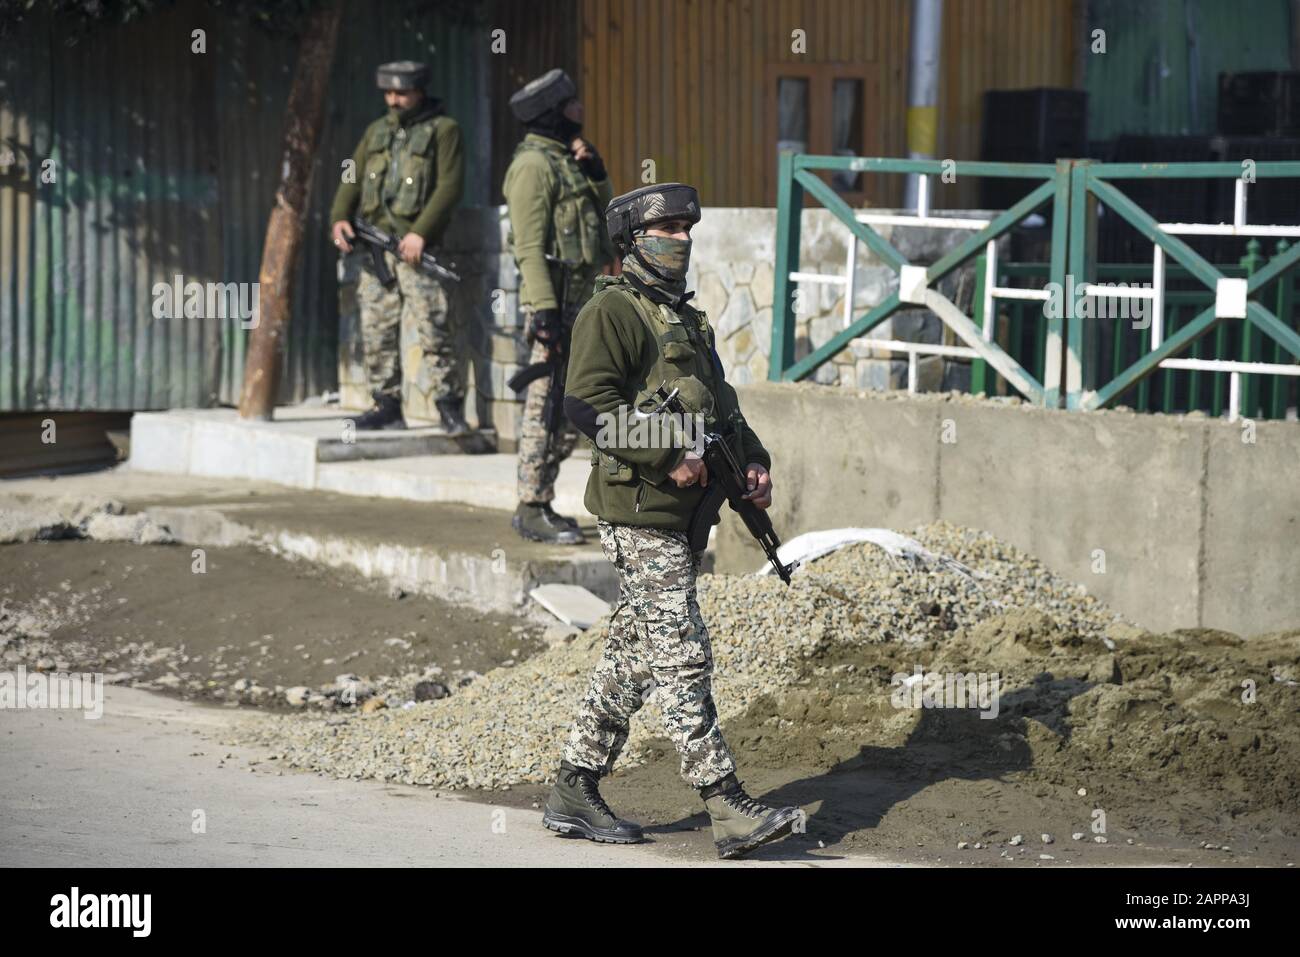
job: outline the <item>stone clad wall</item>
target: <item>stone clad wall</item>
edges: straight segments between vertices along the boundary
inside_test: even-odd
[[[694,230],[691,277],[697,304],[707,312],[718,334],[719,352],[730,381],[739,385],[767,379],[770,354],[777,210],[768,208],[706,209],[703,220]],[[900,312],[815,371],[813,381],[846,389],[898,389],[907,387],[907,356],[872,347],[868,339],[894,339],[931,343],[960,344],[929,310],[912,309]],[[795,359],[803,358],[844,329],[844,286],[802,283],[797,311]],[[815,209],[802,214],[800,271],[845,275],[848,230],[826,210]],[[930,264],[971,235],[966,230],[879,226],[877,230],[914,264]],[[855,268],[854,319],[859,317],[897,290],[898,275],[859,242]],[[935,356],[919,359],[918,388],[921,392],[969,388],[969,362]],[[970,316],[974,289],[974,267],[968,266],[942,281],[939,288]],[[991,215],[976,210],[934,214],[988,219]],[[1007,247],[1004,239],[998,248],[1004,255]]]
[[[469,420],[495,428],[502,451],[513,450],[522,405],[504,383],[528,359],[518,302],[519,274],[505,247],[508,222],[504,207],[466,207],[458,210],[439,253],[454,262],[463,280],[450,289],[451,307],[460,315],[473,401],[466,404]],[[697,305],[706,311],[717,332],[720,354],[729,380],[737,385],[767,380],[773,310],[776,210],[771,208],[708,208],[694,232],[690,278]],[[850,390],[907,388],[907,357],[894,357],[860,339],[816,371],[814,382]],[[340,262],[340,399],[344,408],[368,407],[353,283],[361,261],[355,253]],[[843,329],[843,287],[802,283],[801,311],[797,320],[796,358],[801,358]],[[801,270],[844,274],[848,230],[824,210],[806,210],[802,219]],[[970,235],[964,230],[882,227],[878,229],[913,263],[928,264]],[[859,316],[897,289],[897,275],[859,243],[853,315]],[[906,310],[880,326],[867,337],[954,343],[936,316],[925,310]],[[436,412],[423,388],[414,329],[403,329],[404,411],[412,419],[436,419]],[[919,361],[919,388],[923,391],[966,389],[969,383],[968,362],[927,356]],[[941,289],[970,315],[974,284],[973,268],[967,267],[941,284]],[[965,212],[958,215],[981,217],[988,214]]]
[[[706,312],[718,338],[718,349],[728,379],[736,385],[767,379],[773,309],[775,242],[775,209],[705,209],[702,220],[692,231],[693,242],[688,287],[696,291],[694,303]]]

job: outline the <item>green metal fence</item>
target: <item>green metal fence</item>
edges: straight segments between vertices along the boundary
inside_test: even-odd
[[[792,381],[807,377],[846,346],[903,308],[923,306],[934,312],[965,346],[960,348],[885,343],[895,351],[965,355],[972,360],[972,392],[1016,391],[1039,406],[1089,409],[1122,404],[1144,411],[1187,411],[1283,418],[1300,382],[1300,335],[1297,331],[1296,263],[1300,260],[1300,227],[1247,224],[1245,215],[1248,181],[1261,178],[1300,178],[1300,162],[1252,163],[1246,177],[1238,164],[1099,164],[1084,160],[1061,160],[1055,166],[782,155],[779,174],[775,302],[769,380]],[[1043,181],[1021,200],[928,267],[913,266],[871,226],[870,219],[920,226],[973,222],[931,216],[923,199],[915,216],[878,216],[850,209],[816,173],[827,169],[875,173],[1009,177]],[[847,285],[846,309],[852,310],[854,248],[860,240],[899,276],[899,288],[808,355],[795,360],[796,324],[794,285],[805,281],[834,281]],[[1232,224],[1160,224],[1113,185],[1112,180],[1200,177],[1236,180]],[[844,278],[799,272],[800,215],[805,192],[822,203],[851,233],[849,267]],[[1153,265],[1098,264],[1094,253],[1098,200],[1153,242]],[[1049,263],[999,263],[995,241],[1021,220],[1050,203],[1053,215]],[[1245,255],[1233,264],[1212,265],[1178,236],[1249,236]],[[976,287],[971,318],[935,289],[936,282],[968,263],[974,264]]]
[[[1217,417],[1227,411],[1228,372],[1159,369],[1116,398],[1114,403],[1144,412],[1181,413],[1198,410]],[[1041,376],[1044,332],[1040,305],[1028,300],[1007,300],[997,311],[993,333],[1003,348],[1034,375]],[[1286,357],[1281,344],[1265,340],[1259,329],[1220,325],[1213,336],[1194,340],[1186,355],[1195,360],[1234,357],[1246,362],[1282,363]],[[1259,374],[1245,376],[1241,385],[1240,413],[1253,418],[1283,419],[1288,408],[1296,406],[1300,381],[1295,376]],[[1166,279],[1170,286],[1164,293],[1164,329],[1173,334],[1215,301],[1209,289],[1190,288],[1190,273],[1181,266],[1167,268]],[[1138,357],[1150,351],[1151,329],[1148,323],[1120,322],[1099,345],[1100,362],[1107,377],[1113,379]],[[1039,288],[1048,280],[1049,266],[1045,263],[1006,262],[998,265],[998,285]],[[1295,274],[1283,274],[1260,296],[1262,301],[1275,303],[1277,314],[1296,326],[1298,297]],[[1101,264],[1096,268],[1099,283],[1142,283],[1150,279],[1150,267],[1139,264]],[[1253,238],[1238,265],[1218,267],[1229,277],[1249,278],[1269,261],[1264,244]],[[1012,387],[981,361],[973,362],[971,392],[1008,395]],[[977,258],[976,324],[984,325],[980,291],[987,257]],[[1284,253],[1292,244],[1283,238],[1272,244],[1274,256]]]
[[[1060,347],[1063,327],[1060,318],[1047,320],[1045,335],[1045,361],[1039,376],[1032,375],[992,339],[990,326],[980,327],[936,288],[939,281],[969,262],[1021,220],[1050,204],[1053,210],[1053,250],[1050,273],[1055,282],[1064,280],[1069,173],[1068,165],[989,163],[961,163],[962,176],[988,176],[1042,181],[1022,199],[929,266],[915,266],[854,211],[817,175],[817,171],[847,171],[871,174],[917,174],[923,177],[943,176],[950,171],[943,161],[813,156],[784,153],[780,156],[773,328],[768,379],[789,382],[806,377],[857,338],[884,322],[901,309],[923,306],[936,313],[964,344],[963,354],[986,362],[1032,402],[1050,407],[1058,404],[1061,386]],[[801,211],[805,192],[821,203],[848,228],[854,240],[860,241],[900,275],[899,289],[804,358],[795,361],[796,320],[791,273],[798,273]],[[853,303],[853,274],[848,270],[846,302]]]
[[[1104,377],[1096,323],[1069,322],[1066,396],[1068,408],[1091,409],[1106,407],[1160,369],[1226,376],[1232,415],[1238,413],[1242,375],[1254,380],[1260,375],[1293,375],[1299,370],[1300,338],[1291,309],[1291,280],[1300,257],[1300,245],[1286,247],[1263,266],[1258,266],[1259,247],[1248,253],[1242,276],[1208,262],[1179,236],[1186,235],[1294,238],[1300,235],[1297,228],[1245,223],[1246,182],[1261,179],[1300,179],[1300,162],[1249,163],[1121,164],[1099,164],[1084,160],[1072,162],[1069,243],[1070,274],[1090,282],[1095,273],[1096,207],[1098,200],[1153,243],[1153,323],[1147,349],[1134,361]],[[1114,185],[1116,180],[1209,178],[1236,182],[1233,224],[1160,224]],[[1213,299],[1165,336],[1165,257],[1183,267],[1198,291],[1208,292]],[[1269,363],[1239,358],[1241,347],[1233,350],[1233,341],[1243,344],[1247,355],[1260,356],[1266,336],[1278,361]],[[1215,389],[1214,408],[1221,408],[1223,389]],[[1249,380],[1246,391],[1253,396],[1261,383]],[[1267,296],[1280,282],[1281,291],[1272,303]],[[1214,332],[1214,346],[1207,346],[1202,339]],[[1212,357],[1197,356],[1197,349],[1211,352]],[[1180,356],[1191,348],[1192,358]]]

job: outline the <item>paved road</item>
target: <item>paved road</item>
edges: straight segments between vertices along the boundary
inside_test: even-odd
[[[495,807],[427,789],[369,781],[338,780],[292,769],[278,773],[262,751],[219,744],[220,730],[247,718],[232,710],[183,702],[127,687],[107,687],[103,717],[92,721],[71,710],[0,710],[0,866],[424,866],[655,866],[684,863],[664,846],[608,847],[552,835],[539,825],[540,811]],[[798,861],[754,861],[747,864],[809,866],[880,864],[874,859],[830,854],[823,860],[803,854]],[[196,810],[205,818],[205,833],[193,833]]]

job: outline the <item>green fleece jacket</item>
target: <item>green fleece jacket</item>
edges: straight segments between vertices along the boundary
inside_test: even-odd
[[[685,458],[686,448],[637,448],[615,429],[601,430],[601,425],[617,419],[620,408],[627,410],[661,384],[649,381],[656,368],[676,373],[684,395],[690,392],[691,379],[711,393],[716,404],[718,426],[726,430],[730,422],[733,448],[741,454],[741,464],[756,463],[770,469],[770,456],[741,414],[735,390],[718,376],[713,331],[703,313],[688,306],[676,315],[685,323],[693,322],[708,350],[695,349],[666,367],[655,335],[637,310],[636,300],[641,296],[624,278],[600,277],[597,290],[578,315],[573,329],[567,373],[565,412],[573,423],[593,441],[593,468],[586,488],[585,505],[591,513],[609,522],[684,530],[705,491],[698,485],[680,489],[667,475]]]
[[[586,177],[566,145],[531,131],[516,151],[504,177],[502,189],[511,225],[511,246],[521,277],[519,301],[522,306],[535,310],[561,308],[545,255],[550,254],[581,264],[573,268],[579,280],[570,284],[570,300],[581,301],[599,269],[613,259],[603,220],[603,212],[614,195],[609,177],[596,181]],[[556,221],[561,213],[566,218],[562,224]]]

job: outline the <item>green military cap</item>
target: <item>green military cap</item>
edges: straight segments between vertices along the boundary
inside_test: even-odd
[[[511,109],[518,120],[525,123],[529,122],[577,95],[577,88],[571,78],[561,68],[555,68],[531,81],[513,95],[509,101]]]
[[[376,84],[382,90],[401,90],[424,89],[429,80],[429,71],[426,64],[408,60],[387,63],[379,66],[376,73]]]
[[[694,224],[701,220],[698,191],[693,187],[678,182],[645,186],[616,197],[608,205],[606,211],[606,223],[610,238],[621,248],[626,248],[634,232],[647,228],[657,223],[673,220],[686,220]]]

